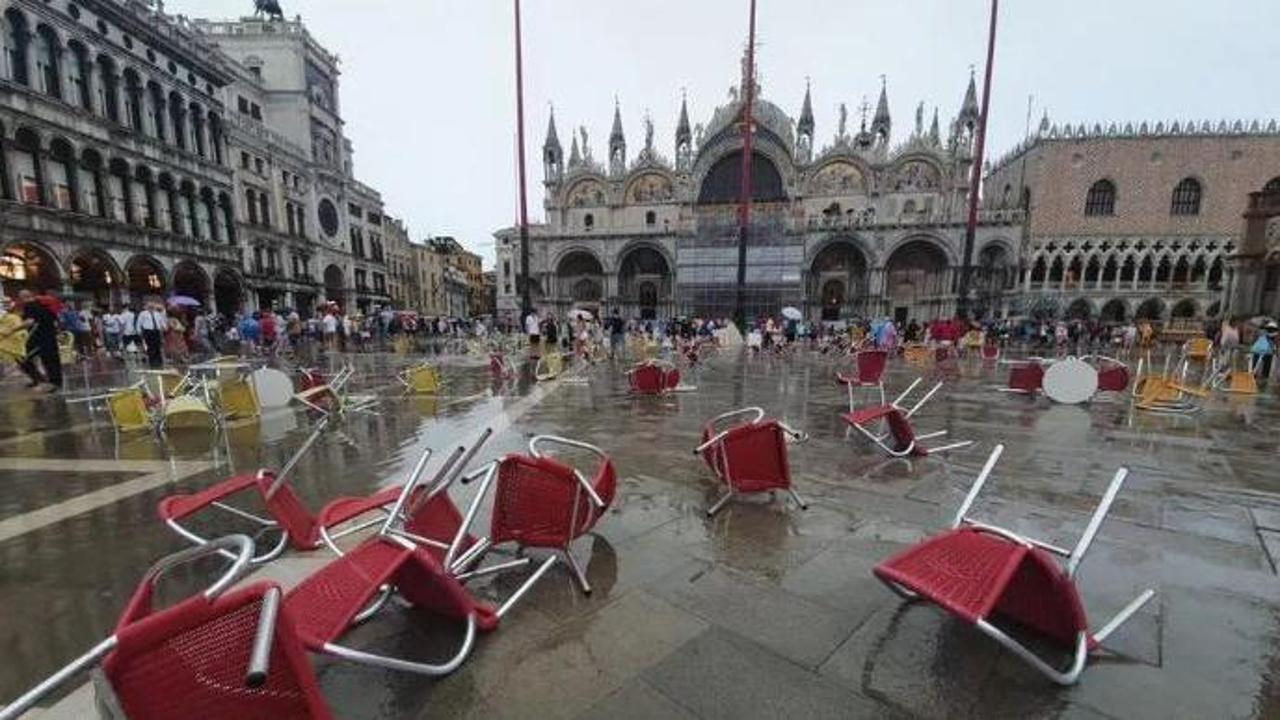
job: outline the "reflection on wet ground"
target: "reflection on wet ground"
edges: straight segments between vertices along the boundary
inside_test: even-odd
[[[1126,398],[1077,408],[993,392],[1005,369],[964,361],[918,423],[979,444],[946,457],[887,461],[839,421],[847,400],[826,359],[757,360],[724,353],[690,379],[698,391],[665,398],[630,398],[619,368],[598,366],[587,383],[561,382],[532,389],[526,380],[496,391],[477,362],[447,366],[447,398],[406,398],[392,382],[393,357],[360,357],[360,384],[384,397],[377,416],[355,415],[325,437],[299,467],[296,488],[311,507],[401,480],[424,447],[442,456],[492,423],[498,430],[478,459],[517,450],[534,434],[555,432],[606,447],[620,471],[619,497],[595,534],[574,546],[596,591],[584,597],[563,567],[555,569],[451,677],[437,680],[317,660],[325,694],[341,718],[492,717],[1275,717],[1280,714],[1280,477],[1274,464],[1280,445],[1280,405],[1274,396],[1208,399],[1203,414],[1188,418],[1135,415]],[[10,660],[0,666],[0,699],[10,697],[107,634],[144,567],[181,544],[154,517],[159,497],[281,462],[307,435],[311,421],[299,412],[277,411],[218,437],[117,437],[105,419],[80,406],[14,392],[0,406],[0,636]],[[1008,449],[975,512],[979,518],[1070,547],[1116,467],[1126,464],[1133,473],[1081,572],[1082,593],[1096,620],[1107,617],[1143,587],[1156,587],[1159,595],[1107,643],[1075,688],[1057,688],[973,629],[929,607],[905,605],[870,576],[870,569],[887,555],[945,526],[995,441]],[[790,455],[796,486],[812,504],[807,511],[764,498],[733,503],[711,520],[702,512],[719,494],[703,464],[689,453],[707,417],[753,403],[813,436]],[[427,659],[447,653],[458,631],[417,613],[397,610],[355,630],[351,644]],[[167,590],[176,597],[208,581],[207,567],[181,572]],[[504,598],[522,578],[504,576],[472,586],[482,597]],[[288,555],[272,572],[302,575],[324,556]],[[904,388],[918,369],[893,364],[888,389]],[[93,381],[104,387],[123,379],[104,374]],[[458,488],[459,504],[475,489]]]

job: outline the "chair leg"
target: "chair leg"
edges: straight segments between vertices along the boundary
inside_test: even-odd
[[[495,613],[497,617],[502,618],[545,574],[557,561],[557,557],[554,554],[542,563],[542,564],[519,589],[518,589],[499,607]]]
[[[713,516],[729,502],[734,496],[734,492],[731,490],[727,490],[725,494],[714,503],[706,512],[707,516],[709,517]]]
[[[788,492],[800,508],[807,510],[808,508],[808,503],[799,494],[799,493],[792,488],[787,488]]]
[[[985,634],[991,637],[1057,684],[1066,686],[1075,684],[1084,668],[1088,653],[1088,641],[1086,632],[1078,633],[1072,664],[1065,672],[1052,667],[1029,649],[984,619],[979,618],[974,625]]]
[[[567,562],[572,570],[584,594],[591,595],[592,589],[586,577],[584,568],[578,562],[574,557],[569,546],[565,546],[562,550]]]

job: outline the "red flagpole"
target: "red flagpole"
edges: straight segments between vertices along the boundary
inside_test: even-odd
[[[738,261],[734,317],[740,328],[744,327],[745,321],[744,295],[745,291],[747,246],[751,213],[753,187],[751,170],[753,137],[753,109],[755,85],[754,78],[755,65],[754,58],[756,27],[756,0],[750,0],[749,32],[746,56],[743,123],[743,151],[739,213]]]
[[[969,192],[968,214],[959,287],[957,315],[967,316],[969,301],[972,259],[978,218],[978,204],[985,145],[985,140],[992,80],[998,12],[998,0],[992,0],[986,63],[980,113],[975,140],[975,150]]]
[[[520,253],[521,262],[520,267],[523,287],[521,291],[521,323],[532,309],[529,270],[530,260],[528,227],[524,113],[521,12],[521,0],[514,0],[515,27],[516,91],[516,114],[518,147],[519,225]]]

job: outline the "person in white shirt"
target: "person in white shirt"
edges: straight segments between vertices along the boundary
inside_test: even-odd
[[[108,354],[113,357],[118,357],[120,353],[122,332],[122,326],[120,315],[109,310],[102,318],[102,323],[104,338],[104,343]]]
[[[137,349],[140,348],[141,340],[136,327],[136,315],[131,307],[126,306],[119,315],[122,338],[122,348],[126,351],[131,344]]]
[[[530,351],[534,354],[540,354],[541,335],[540,322],[536,312],[531,311],[526,317],[524,322],[525,326],[525,331],[529,340]]]
[[[163,337],[169,326],[169,322],[162,304],[158,302],[150,302],[137,318],[137,327],[145,344],[149,367],[153,369],[160,369],[163,365]]]
[[[330,351],[337,351],[337,346],[336,342],[337,336],[338,322],[336,316],[331,312],[326,312],[322,321],[322,330],[326,349]]]

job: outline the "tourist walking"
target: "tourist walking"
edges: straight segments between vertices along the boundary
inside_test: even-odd
[[[163,365],[163,350],[164,334],[168,327],[168,321],[162,304],[157,300],[152,300],[147,303],[144,310],[137,317],[136,324],[148,357],[148,366],[152,369],[160,369]]]

